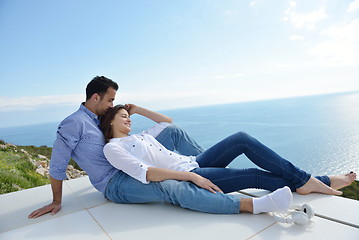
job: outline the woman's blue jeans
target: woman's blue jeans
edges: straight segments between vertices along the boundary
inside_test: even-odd
[[[203,148],[182,129],[178,127],[175,125],[170,125],[161,132],[156,138],[156,140],[160,142],[166,149],[180,153],[181,155],[190,156],[196,156],[205,151],[205,149]]]
[[[259,188],[273,191],[279,188],[286,186],[290,187],[292,191],[296,191],[296,189],[304,185],[309,179],[311,175],[295,166],[290,162],[284,159],[254,138],[243,132],[239,132],[228,137],[197,156],[197,161],[200,167],[192,171],[210,180],[219,187],[226,193],[248,188]],[[255,164],[264,170],[256,169],[258,168],[240,169],[226,168],[235,158],[243,153]],[[326,184],[330,186],[330,179],[326,176],[318,176],[317,178]]]
[[[205,189],[199,188],[191,182],[170,180],[159,182],[151,182],[148,184],[144,184],[137,180],[120,171],[110,180],[105,191],[105,196],[111,201],[117,203],[138,203],[161,202],[169,203],[193,210],[210,213],[229,214],[239,213],[240,205],[240,201],[239,196],[219,193],[214,194]],[[184,131],[173,125],[166,128],[158,135],[156,139],[167,148],[178,152],[184,155],[197,155],[203,151],[203,148],[198,144]]]

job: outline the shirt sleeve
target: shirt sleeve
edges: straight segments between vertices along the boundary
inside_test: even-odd
[[[66,170],[71,157],[72,152],[76,147],[80,139],[81,126],[79,121],[74,120],[76,119],[67,118],[61,122],[58,128],[56,135],[56,139],[53,146],[51,158],[50,163],[50,176],[58,180],[62,180],[66,179]]]
[[[136,179],[145,184],[148,184],[147,177],[147,171],[149,166],[143,163],[133,155],[126,150],[121,147],[121,146],[114,143],[109,143],[105,145],[103,150],[105,157],[109,161],[111,165],[120,170],[121,170],[130,176]]]
[[[147,134],[151,135],[155,138],[166,128],[168,128],[166,127],[173,125],[170,123],[165,122],[161,122],[157,124],[150,128],[145,131],[142,132],[142,134]]]

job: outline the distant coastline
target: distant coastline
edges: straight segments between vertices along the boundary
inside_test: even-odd
[[[254,99],[246,100],[235,102],[229,102],[214,104],[216,103],[210,104],[204,104],[196,106],[191,106],[172,108],[165,108],[163,109],[159,108],[154,110],[164,112],[170,112],[180,110],[189,110],[201,108],[214,107],[220,106],[241,104],[252,103],[268,102],[275,101],[282,101],[295,99],[306,98],[325,96],[336,96],[359,93],[359,90],[352,91],[337,92],[321,93],[317,93],[304,95],[290,96],[286,96],[276,97],[261,99]],[[50,124],[56,124],[56,126],[68,115],[63,113],[63,117],[57,119],[59,120],[54,120],[46,122],[38,122],[30,124],[25,124],[9,125],[4,127],[0,123],[0,133],[2,129],[22,127],[34,126]],[[65,111],[69,114],[78,109],[79,101],[78,105],[74,106],[71,112],[67,107]],[[146,106],[149,107],[151,106]]]

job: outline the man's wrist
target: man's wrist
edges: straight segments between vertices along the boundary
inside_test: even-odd
[[[61,204],[61,200],[55,200],[54,198],[53,203],[56,204]]]

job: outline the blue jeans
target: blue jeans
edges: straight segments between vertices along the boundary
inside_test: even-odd
[[[248,188],[259,188],[273,191],[279,188],[286,186],[290,187],[292,191],[296,191],[296,189],[304,185],[309,179],[311,175],[295,166],[290,162],[284,159],[254,138],[243,132],[239,132],[232,135],[218,143],[204,152],[198,155],[196,159],[200,167],[192,171],[210,180],[219,187],[226,193]],[[243,153],[255,164],[264,170],[254,168],[248,169],[240,169],[226,168],[235,158]],[[326,176],[318,176],[317,178],[326,184],[330,186],[330,179]]]
[[[240,204],[238,196],[219,193],[218,192],[214,194],[204,189],[199,188],[195,185],[189,182],[184,181],[168,180],[160,182],[151,182],[148,184],[144,184],[121,171],[119,171],[110,181],[105,192],[106,198],[113,202],[125,204],[130,203],[140,203],[161,202],[170,203],[185,208],[208,213],[229,214],[239,213]]]
[[[137,180],[120,171],[109,181],[105,191],[106,198],[115,203],[138,203],[161,202],[169,203],[193,210],[210,213],[229,214],[239,213],[240,205],[240,200],[237,196],[219,193],[214,194],[205,189],[199,188],[190,182],[183,181],[169,180],[158,182],[151,182],[148,184],[144,184]],[[178,152],[184,155],[197,155],[203,151],[203,148],[198,145],[186,132],[179,128],[173,125],[166,128],[158,135],[156,139],[167,148]]]
[[[176,151],[182,155],[189,156],[196,156],[205,151],[202,147],[183,130],[175,125],[171,125],[164,129],[156,138],[156,140],[160,142],[165,148],[172,151]]]

